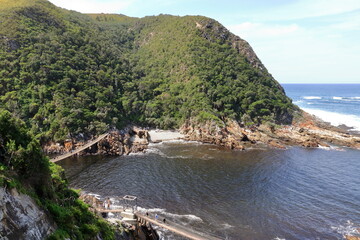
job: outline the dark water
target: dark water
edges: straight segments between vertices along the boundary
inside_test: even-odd
[[[211,145],[175,142],[163,144],[152,145],[148,153],[113,158],[91,157],[76,158],[64,160],[61,165],[65,168],[72,186],[103,196],[122,196],[128,194],[139,196],[138,204],[146,211],[155,212],[169,219],[201,231],[210,232],[225,239],[343,239],[344,234],[355,232],[360,223],[360,151],[348,149],[335,149],[331,150],[294,148],[283,150],[268,149],[264,150],[231,151]],[[169,233],[165,233],[165,239],[174,239],[175,237]]]

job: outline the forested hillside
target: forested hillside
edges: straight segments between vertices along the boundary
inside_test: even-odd
[[[78,193],[73,190],[69,189],[61,167],[53,163],[49,163],[48,159],[43,154],[39,142],[31,135],[22,121],[14,117],[7,111],[2,110],[0,113],[0,190],[2,199],[1,209],[2,213],[0,218],[1,220],[0,236],[4,236],[7,239],[28,239],[26,233],[30,233],[31,239],[39,239],[45,237],[36,235],[36,223],[40,219],[32,219],[33,222],[25,222],[25,227],[20,227],[25,219],[21,219],[22,205],[16,202],[6,203],[4,194],[9,190],[16,188],[19,193],[28,195],[35,200],[37,206],[44,211],[49,218],[43,223],[44,225],[51,224],[56,226],[56,231],[52,232],[48,239],[115,239],[115,230],[107,223],[96,216],[88,210],[88,206],[78,199]],[[35,209],[30,207],[25,210],[25,215],[34,215]],[[16,208],[12,209],[12,203]]]
[[[120,128],[128,123],[164,128],[177,128],[187,120],[199,123],[209,120],[217,121],[220,126],[226,118],[230,118],[250,124],[266,121],[278,123],[290,123],[295,109],[290,99],[286,97],[282,88],[267,71],[246,42],[232,34],[216,21],[205,17],[195,16],[178,17],[167,15],[140,18],[132,18],[122,15],[99,14],[85,15],[59,8],[44,0],[24,0],[18,1],[0,0],[0,108],[8,110],[14,115],[24,120],[33,133],[45,141],[53,140],[61,141],[69,137],[74,137],[82,133],[88,136],[101,133],[112,127]]]

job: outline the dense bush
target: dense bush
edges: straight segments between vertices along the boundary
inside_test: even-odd
[[[46,141],[51,140],[59,141],[81,134],[93,135],[101,133],[112,127],[120,127],[129,123],[134,123],[165,128],[176,128],[189,119],[205,120],[209,118],[222,121],[226,118],[243,120],[245,115],[251,118],[251,122],[271,121],[279,123],[289,123],[294,108],[281,87],[266,70],[254,66],[245,55],[233,47],[235,36],[214,20],[198,16],[177,17],[168,15],[138,19],[119,15],[94,14],[89,16],[58,8],[44,0],[22,0],[23,4],[12,4],[9,0],[0,10],[0,21],[2,25],[0,33],[0,107],[8,110],[25,121],[31,132]],[[245,44],[241,47],[246,50],[250,47]]]
[[[107,224],[88,211],[87,205],[78,199],[78,193],[73,190],[69,189],[61,167],[53,163],[49,163],[48,159],[41,153],[41,149],[38,142],[28,131],[23,122],[15,118],[7,111],[0,111],[0,187],[14,188],[33,197],[40,206],[49,212],[59,228],[49,239],[95,239],[98,234],[104,239],[114,239],[114,230]]]

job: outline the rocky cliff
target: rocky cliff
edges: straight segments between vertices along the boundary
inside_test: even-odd
[[[204,124],[192,124],[188,122],[181,127],[181,132],[185,135],[187,140],[191,140],[220,145],[232,149],[236,149],[243,150],[256,144],[258,146],[267,146],[284,149],[290,146],[317,147],[344,146],[360,149],[360,137],[352,135],[345,131],[330,125],[303,111],[301,118],[296,121],[291,125],[284,125],[264,124],[249,126],[245,126],[237,121],[229,120],[220,127],[218,123],[213,121],[209,121]]]
[[[21,239],[31,240],[44,239],[51,234],[55,230],[56,226],[53,222],[42,209],[38,207],[34,200],[27,195],[20,193],[15,189],[10,190],[0,186],[0,239],[4,240]]]

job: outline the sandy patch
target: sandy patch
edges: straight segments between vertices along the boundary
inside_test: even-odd
[[[149,131],[148,132],[150,137],[150,141],[153,142],[158,142],[174,140],[180,139],[184,139],[185,135],[184,135],[177,131],[165,130],[151,130]]]

